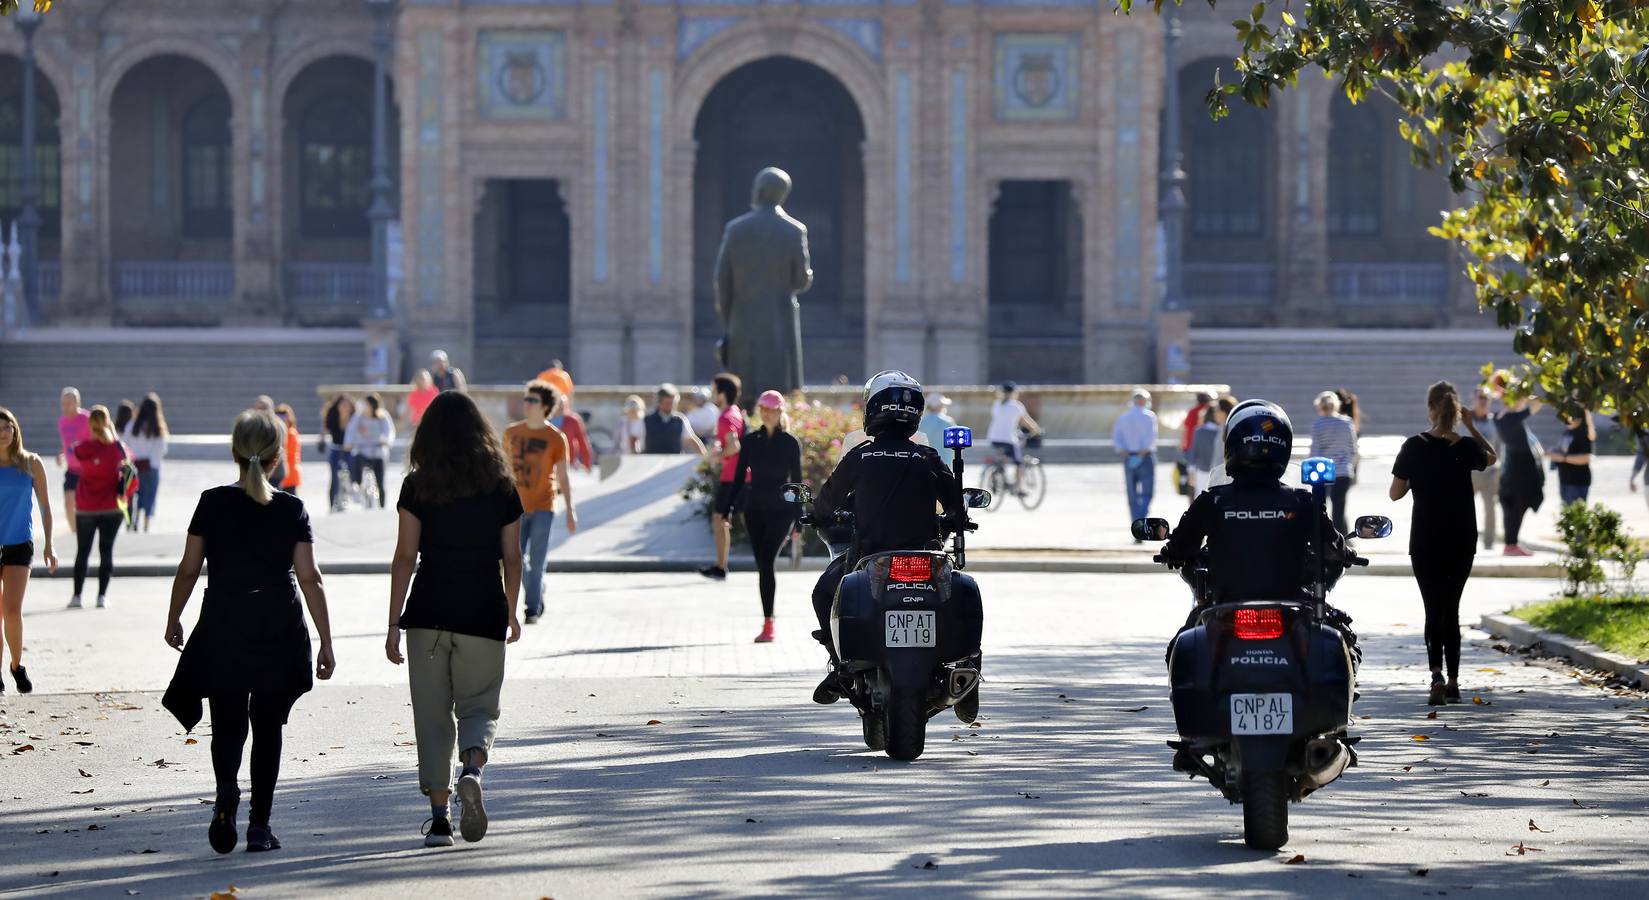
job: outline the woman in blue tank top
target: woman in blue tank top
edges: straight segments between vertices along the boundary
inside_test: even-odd
[[[21,659],[23,647],[21,611],[33,560],[31,493],[38,503],[44,534],[43,559],[54,573],[57,563],[52,536],[53,523],[46,485],[45,470],[40,457],[24,450],[19,423],[9,410],[0,407],[0,630],[10,654],[9,669],[18,692],[26,694],[32,692],[32,685]],[[4,693],[4,682],[0,679],[0,693]]]

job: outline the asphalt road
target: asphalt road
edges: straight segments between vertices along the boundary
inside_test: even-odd
[[[1347,577],[1336,599],[1356,617],[1366,654],[1357,713],[1362,765],[1292,810],[1292,843],[1278,855],[1244,848],[1240,814],[1205,784],[1172,773],[1163,741],[1173,735],[1161,654],[1188,601],[1173,576],[980,575],[987,602],[986,678],[980,728],[940,716],[930,723],[928,753],[911,765],[863,750],[851,708],[808,703],[822,655],[805,635],[807,575],[781,575],[780,641],[758,647],[754,575],[735,574],[725,586],[670,574],[553,576],[549,616],[511,649],[499,741],[486,779],[493,825],[484,843],[431,852],[418,839],[427,806],[417,791],[404,673],[382,659],[385,578],[331,578],[340,673],[299,702],[288,728],[274,823],[286,846],[275,854],[216,856],[204,841],[212,788],[206,725],[193,745],[157,703],[176,656],[160,642],[167,582],[127,578],[112,610],[62,611],[59,582],[32,594],[25,622],[37,694],[0,701],[0,895],[199,897],[234,886],[246,897],[1090,896],[1104,891],[1133,896],[1237,895],[1639,897],[1649,893],[1649,697],[1607,690],[1472,639],[1463,674],[1470,703],[1428,717],[1418,595],[1405,579]],[[1550,593],[1551,581],[1483,578],[1469,586],[1464,619]]]

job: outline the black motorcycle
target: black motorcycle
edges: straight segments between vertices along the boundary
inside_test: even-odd
[[[1205,550],[1190,560],[1157,555],[1153,560],[1178,570],[1192,589],[1197,605],[1191,620],[1171,643],[1168,658],[1172,703],[1179,740],[1170,741],[1176,770],[1205,778],[1231,802],[1243,804],[1244,841],[1254,849],[1277,850],[1288,840],[1288,806],[1337,779],[1357,759],[1353,748],[1359,738],[1347,736],[1360,654],[1346,616],[1325,603],[1327,593],[1345,570],[1369,561],[1348,552],[1335,558],[1324,553],[1323,535],[1316,535],[1309,565],[1315,580],[1305,594],[1289,597],[1223,597],[1211,588]],[[1391,520],[1381,516],[1358,517],[1351,537],[1374,540],[1391,534]],[[1140,540],[1165,540],[1171,535],[1167,520],[1142,518],[1133,523],[1133,535]],[[1325,481],[1306,477],[1320,506],[1333,477],[1331,463]],[[1319,479],[1324,474],[1315,458],[1304,463]]]
[[[837,674],[845,694],[860,714],[865,746],[902,761],[914,760],[923,753],[927,721],[978,688],[982,619],[981,595],[975,580],[959,571],[965,567],[965,533],[976,529],[965,511],[989,507],[990,493],[974,488],[962,489],[958,518],[940,517],[941,540],[930,546],[858,556],[857,525],[851,512],[839,512],[828,522],[815,520],[806,507],[814,500],[805,484],[784,485],[785,499],[805,505],[802,523],[813,525],[829,545],[833,558],[845,556],[845,572],[831,609],[831,634],[839,661]],[[960,485],[963,466],[962,451],[971,445],[971,431],[954,427],[946,432],[946,447],[954,451],[953,470]],[[953,539],[949,553],[943,547],[943,536]]]

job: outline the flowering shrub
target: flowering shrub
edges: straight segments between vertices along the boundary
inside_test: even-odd
[[[862,418],[859,410],[843,410],[808,400],[799,392],[793,395],[786,408],[790,418],[789,430],[802,446],[802,481],[817,490],[829,477],[842,450],[842,439],[861,426]],[[720,475],[720,464],[705,460],[697,469],[693,477],[683,489],[683,498],[693,506],[696,515],[709,517]],[[736,518],[734,523],[735,537],[742,540],[742,521]],[[752,414],[751,423],[759,428],[759,418]]]

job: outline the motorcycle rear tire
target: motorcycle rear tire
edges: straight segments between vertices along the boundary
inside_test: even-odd
[[[1276,851],[1288,842],[1288,811],[1290,779],[1286,772],[1271,770],[1246,770],[1242,771],[1241,784],[1245,844],[1255,850]]]
[[[923,691],[917,688],[896,688],[890,688],[884,713],[885,719],[886,753],[889,757],[901,761],[913,761],[921,755],[925,747],[926,703]]]
[[[873,751],[884,751],[887,747],[887,730],[885,718],[874,712],[862,714],[861,719],[863,738],[867,748]]]

